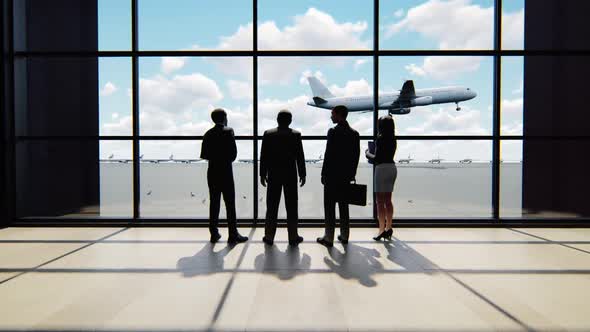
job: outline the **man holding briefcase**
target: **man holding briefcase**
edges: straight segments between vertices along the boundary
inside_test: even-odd
[[[339,207],[340,227],[340,235],[337,239],[344,244],[348,244],[349,232],[349,204],[346,195],[351,182],[355,180],[359,160],[360,150],[360,137],[358,132],[351,127],[346,120],[348,113],[348,109],[344,106],[336,106],[331,113],[331,121],[337,125],[329,130],[327,136],[327,142],[321,176],[321,182],[324,186],[325,233],[323,237],[317,238],[317,242],[328,247],[333,247],[336,220],[335,215],[335,208],[337,202]]]

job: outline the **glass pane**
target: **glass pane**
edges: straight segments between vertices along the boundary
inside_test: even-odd
[[[252,2],[240,0],[176,0],[170,3],[159,0],[138,0],[138,26],[139,48],[143,50],[210,50],[214,49],[227,50],[251,50],[253,45],[252,38]]]
[[[493,49],[494,32],[494,0],[441,1],[435,0],[399,0],[395,1],[380,1],[380,49],[413,49],[417,50],[428,49],[455,50],[484,50]]]
[[[198,218],[205,219],[209,218],[209,195],[207,181],[207,162],[200,159],[201,141],[141,141],[140,145],[141,157],[141,180],[140,205],[142,217],[151,217],[166,218],[170,217],[187,218]],[[237,141],[238,159],[233,165],[233,169],[236,195],[236,212],[238,218],[253,218],[253,176],[252,163],[246,160],[252,160],[252,141],[241,140]],[[225,218],[225,207],[222,202],[220,218]]]
[[[590,177],[587,170],[587,166],[590,161],[588,154],[583,152],[590,150],[590,141],[560,140],[535,140],[519,141],[502,141],[501,189],[501,217],[532,218],[590,218],[590,207],[587,203],[588,191],[590,187]]]
[[[111,70],[114,66],[121,70],[126,69],[125,63],[130,63],[125,59],[103,62],[104,67],[100,67],[99,58],[36,58],[20,58],[15,61],[15,126],[16,134],[24,136],[32,135],[47,136],[53,135],[66,136],[72,135],[87,136],[96,136],[99,132],[99,120],[100,116],[99,95],[103,87],[99,87],[99,76],[104,73],[104,77],[113,80],[117,77],[130,77],[129,71],[113,75]]]
[[[502,0],[502,48],[508,50],[520,50],[524,49],[524,14],[525,0]]]
[[[373,3],[369,1],[355,0],[310,0],[288,1],[260,0],[258,4],[258,49],[263,50],[348,50],[369,49],[373,48]]]
[[[127,0],[98,0],[98,48],[100,51],[131,50],[131,1]]]
[[[398,169],[398,174],[393,195],[394,209],[394,218],[447,218],[492,217],[491,201],[492,149],[492,141],[412,141],[398,140],[398,146],[395,158]]]
[[[326,135],[328,129],[334,125],[330,119],[331,108],[343,104],[352,109],[356,107],[355,111],[349,113],[348,120],[351,126],[362,135],[372,135],[373,131],[372,104],[372,59],[368,57],[260,57],[259,61],[259,84],[258,91],[259,95],[258,116],[259,135],[263,134],[264,130],[277,126],[276,117],[279,110],[284,109],[290,110],[293,115],[293,123],[291,127],[300,131],[304,135]],[[316,80],[313,89],[309,79]]]
[[[522,155],[523,142],[520,140],[507,140],[501,142],[500,188],[500,217],[522,217],[522,188],[523,184],[522,179],[522,172],[523,166],[522,161],[523,153]]]
[[[133,170],[132,141],[100,141],[100,162],[100,215],[112,217],[127,217],[131,218],[133,215]]]
[[[298,187],[298,206],[299,218],[304,219],[323,219],[325,215],[323,203],[324,201],[323,186],[321,183],[321,172],[323,164],[323,157],[326,145],[326,140],[304,140],[303,145],[306,161],[306,184],[302,187]],[[356,177],[357,183],[367,185],[367,207],[350,205],[350,218],[372,218],[373,209],[372,180],[373,169],[371,165],[367,163],[365,157],[361,156]],[[259,208],[259,219],[265,220],[267,197],[267,189],[259,183],[259,200],[258,204]],[[282,192],[278,218],[285,219],[286,217],[284,195]],[[361,155],[368,143],[365,141],[361,141]],[[259,141],[260,147],[263,141]]]
[[[131,141],[23,141],[18,143],[16,148],[17,156],[17,213],[19,217],[65,217],[74,218],[97,217],[132,217],[132,180]]]
[[[501,96],[502,100],[501,105],[501,135],[523,135],[523,129],[524,77],[524,57],[502,57],[501,63],[502,67]]]
[[[428,56],[426,57],[380,57],[380,67],[380,115],[394,113],[397,135],[492,135],[493,75],[493,57],[449,56]],[[408,97],[400,100],[404,84],[409,80],[413,81],[414,91],[412,96],[411,84],[407,84]]]
[[[177,135],[202,136],[212,125],[209,113],[216,108],[224,108],[228,114],[228,125],[232,127],[236,135],[252,135],[253,127],[252,98],[253,94],[252,81],[252,59],[243,57],[221,58],[174,57],[153,58],[140,58],[139,100],[140,104],[140,135]]]
[[[99,117],[100,135],[110,136],[132,135],[132,91],[131,58],[103,58],[99,58]]]

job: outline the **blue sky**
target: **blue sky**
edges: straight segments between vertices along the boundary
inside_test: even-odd
[[[224,107],[230,111],[230,123],[239,135],[252,135],[252,71],[251,59],[173,58],[141,58],[139,64],[140,82],[140,132],[147,135],[201,135],[209,125],[208,114],[213,107]],[[380,90],[387,92],[400,88],[404,79],[413,79],[417,88],[457,85],[470,87],[478,92],[478,98],[464,103],[462,112],[454,112],[454,105],[440,105],[414,109],[410,115],[398,118],[398,134],[491,134],[492,78],[492,58],[388,57],[380,59]],[[306,106],[311,91],[303,78],[308,75],[318,76],[337,94],[369,94],[374,83],[372,75],[372,59],[359,57],[331,58],[260,58],[259,62],[259,126],[261,131],[273,125],[276,112],[283,107],[291,108],[295,115],[294,126],[307,135],[323,135],[330,125],[327,111]],[[282,2],[261,0],[259,4],[259,44],[261,49],[318,49],[323,48],[364,49],[372,47],[373,15],[372,2],[356,0],[315,0]],[[252,10],[250,1],[231,0],[203,1],[176,0],[173,6],[161,6],[161,0],[139,0],[139,46],[143,50],[228,49],[247,49],[251,43],[251,31],[247,28],[252,19]],[[412,15],[417,9],[441,4],[485,16],[493,4],[493,0],[398,0],[381,2],[381,46],[388,49],[410,49],[471,48],[472,44],[484,49],[492,36],[485,33],[490,26],[484,22],[471,22],[468,17],[459,24],[441,28],[432,33],[421,28],[419,15]],[[131,86],[131,61],[127,58],[100,59],[100,113],[101,135],[130,135],[131,100],[129,94]],[[130,2],[119,0],[100,0],[99,5],[99,49],[104,50],[130,50]],[[503,60],[502,97],[506,102],[503,108],[502,125],[506,133],[515,133],[522,124],[522,107],[517,101],[522,99],[522,57]],[[521,23],[518,13],[523,7],[523,0],[504,1],[504,9],[510,29],[517,29]],[[351,122],[364,134],[371,134],[371,114],[351,116]],[[522,45],[522,31],[506,41],[512,49]],[[451,158],[478,153],[478,147],[466,147]],[[452,24],[452,20],[438,12],[432,14],[434,19],[443,19],[438,24]],[[415,149],[422,149],[425,156],[434,153],[428,147],[416,145]],[[399,22],[405,22],[388,36],[386,31]],[[520,159],[516,148],[513,154],[508,148],[509,159]]]

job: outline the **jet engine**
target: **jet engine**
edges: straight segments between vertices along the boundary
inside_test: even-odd
[[[408,114],[410,113],[411,109],[409,108],[395,108],[391,109],[388,109],[389,114],[403,115]]]

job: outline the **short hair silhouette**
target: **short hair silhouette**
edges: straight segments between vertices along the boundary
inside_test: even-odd
[[[339,105],[333,108],[333,110],[334,112],[340,116],[342,116],[345,120],[347,117],[349,112],[347,107],[343,105]]]
[[[224,109],[219,108],[212,110],[211,117],[212,121],[216,124],[220,124],[221,123],[226,119],[227,115]]]
[[[279,111],[277,117],[277,121],[279,125],[281,127],[290,125],[292,121],[292,116],[291,112],[285,109]]]
[[[381,117],[380,117],[378,121],[378,130],[379,136],[383,136],[390,137],[395,136],[395,124],[392,116],[390,115],[386,115]]]

